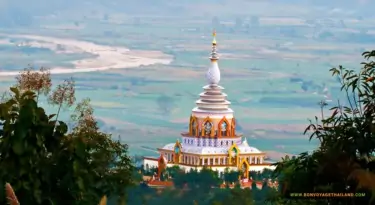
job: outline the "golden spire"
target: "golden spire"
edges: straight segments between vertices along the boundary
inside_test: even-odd
[[[216,31],[214,28],[213,32],[212,36],[213,34],[213,39],[212,44],[215,45],[216,45]]]

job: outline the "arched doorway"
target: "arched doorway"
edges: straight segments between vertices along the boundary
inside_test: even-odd
[[[227,131],[227,129],[228,123],[224,121],[221,125],[220,127],[221,131],[221,133],[220,131],[221,136],[228,136]]]
[[[212,121],[208,116],[203,122],[202,125],[202,136],[208,136],[213,137],[215,134],[214,125]]]
[[[180,164],[180,161],[182,153],[182,148],[181,144],[177,139],[177,141],[174,147],[174,160],[173,158],[174,163],[178,164],[179,162]]]
[[[195,136],[199,135],[198,134],[198,127],[197,118],[195,116],[191,116],[190,123],[190,127],[189,125],[190,130],[188,131],[190,131],[190,135]]]
[[[208,121],[204,123],[204,131],[205,135],[203,136],[211,136],[212,133],[211,132],[213,125],[211,122]]]
[[[246,159],[243,159],[240,164],[239,168],[240,172],[241,170],[242,176],[244,179],[248,179],[249,177],[250,166]]]
[[[239,150],[236,144],[234,144],[228,149],[228,153],[229,159],[230,164],[237,166],[239,162]]]
[[[158,171],[157,175],[159,179],[161,175],[166,168],[167,166],[167,160],[163,157],[165,156],[161,155],[160,156],[158,160]]]
[[[223,117],[218,124],[218,136],[221,137],[229,136],[230,134],[230,130],[229,123],[225,117]]]

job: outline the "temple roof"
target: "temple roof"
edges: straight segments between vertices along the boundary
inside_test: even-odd
[[[182,146],[182,150],[180,150],[184,153],[199,154],[214,154],[212,155],[219,154],[228,154],[228,147],[217,147],[201,146],[197,147],[197,146],[183,144]],[[240,154],[251,154],[262,153],[261,151],[254,147],[249,146],[246,142],[246,144],[241,144],[237,146],[240,150]],[[174,149],[175,143],[171,143],[166,145],[161,149],[173,151]]]
[[[213,35],[212,49],[210,57],[211,61],[210,67],[209,68],[206,74],[206,79],[209,85],[217,85],[220,81],[220,70],[218,66],[217,60],[219,59],[217,52],[216,45],[217,45],[216,38],[216,32],[214,32]]]
[[[202,88],[205,90],[200,94],[200,98],[196,102],[197,107],[193,109],[193,112],[203,112],[209,113],[213,112],[224,113],[230,113],[234,112],[229,108],[230,103],[227,99],[227,95],[221,91],[224,89],[222,86],[218,85],[220,81],[221,77],[220,70],[218,64],[218,59],[219,59],[216,48],[217,44],[216,39],[216,33],[214,30],[213,34],[212,49],[210,58],[211,62],[205,76],[208,84]]]
[[[206,109],[202,109],[198,107],[196,107],[191,110],[194,112],[198,112],[207,113],[209,111],[209,113],[218,114],[231,113],[235,112],[230,108],[229,108],[225,110],[214,110],[216,109],[208,110],[206,107]]]
[[[229,107],[230,103],[227,99],[226,100],[227,96],[226,94],[222,92],[223,88],[223,87],[217,85],[211,84],[212,85],[207,85],[202,88],[204,88],[204,92],[200,94],[200,98],[196,101],[197,108],[196,106],[195,110],[206,111],[206,112],[217,111],[221,112],[226,111],[233,112]]]

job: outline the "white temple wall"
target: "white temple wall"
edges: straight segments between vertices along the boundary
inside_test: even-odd
[[[182,137],[182,145],[192,146],[207,147],[228,147],[228,148],[234,144],[238,145],[242,144],[242,139],[241,137],[231,138],[213,138],[215,139],[209,138],[196,138],[186,137]],[[210,142],[211,140],[211,144]]]
[[[144,159],[143,161],[143,165],[144,169],[147,169],[148,166],[148,169],[155,167],[158,167],[158,161],[156,160]]]
[[[277,167],[269,165],[260,166],[262,165],[258,165],[256,166],[250,166],[249,171],[258,171],[262,172],[265,169],[269,169],[273,170]],[[230,167],[219,166],[221,167],[211,167],[212,170],[220,172],[224,172],[228,167],[229,170],[230,171],[238,171],[238,168],[236,167],[228,166]],[[192,169],[196,169],[199,171],[201,171],[203,168],[203,166],[197,166],[199,167],[184,165],[177,165],[187,173]],[[169,164],[166,166],[171,167],[175,166],[175,164]]]
[[[252,166],[250,163],[250,171],[262,171],[265,169],[274,169],[277,167],[270,165],[263,165],[265,166],[260,165]],[[143,164],[143,165],[146,170],[148,166],[148,168],[158,167],[158,163],[157,160],[144,159]],[[195,169],[195,168],[199,171],[204,167],[202,166],[197,166],[199,167],[184,165],[178,165],[178,166],[186,171],[186,172],[190,171],[191,168]],[[233,167],[229,166],[230,167],[225,167],[219,166],[221,167],[215,167],[215,166],[211,168],[216,171],[223,171],[227,168],[230,170],[238,171],[237,167]],[[168,163],[167,165],[168,167],[172,167],[176,165],[174,164]]]
[[[194,112],[193,110],[192,115],[198,118],[204,119],[208,117],[210,117],[212,119],[218,119],[219,121],[225,116],[228,121],[230,121],[233,117],[233,113],[215,113],[215,114],[207,112]]]

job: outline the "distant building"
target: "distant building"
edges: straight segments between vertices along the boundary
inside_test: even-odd
[[[195,102],[197,106],[192,111],[190,118],[188,132],[182,133],[182,139],[158,149],[160,154],[159,158],[145,157],[143,164],[146,169],[153,167],[158,167],[158,171],[157,176],[159,176],[166,167],[171,167],[177,165],[188,172],[191,168],[200,170],[204,167],[208,167],[219,172],[221,176],[226,168],[236,171],[242,171],[243,175],[242,180],[249,179],[249,171],[261,171],[266,168],[271,169],[275,169],[270,163],[265,161],[266,154],[254,147],[250,146],[245,138],[243,139],[241,134],[236,133],[236,121],[233,110],[229,106],[231,103],[226,99],[227,95],[221,91],[225,88],[218,85],[220,80],[220,72],[218,64],[218,59],[216,37],[215,31],[212,43],[212,50],[210,58],[211,64],[206,74],[208,85],[203,87],[204,91],[200,95],[200,99]]]

